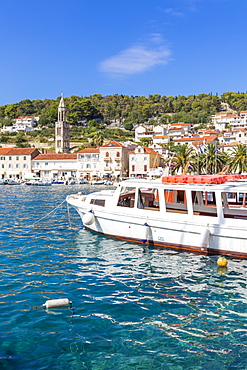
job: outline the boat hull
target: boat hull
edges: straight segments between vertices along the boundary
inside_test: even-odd
[[[181,221],[146,217],[141,218],[129,213],[123,214],[123,212],[114,214],[105,212],[94,210],[94,222],[90,225],[83,225],[87,229],[114,238],[119,239],[162,247],[199,253],[204,254],[222,254],[238,258],[247,258],[247,231],[239,227],[238,234],[236,238],[236,230],[234,231],[227,225],[219,225],[215,224],[209,225]],[[75,207],[83,222],[83,215],[90,210]],[[205,230],[208,230],[208,232],[205,237]]]

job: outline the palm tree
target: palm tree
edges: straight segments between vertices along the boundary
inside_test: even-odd
[[[227,154],[225,153],[218,153],[217,146],[213,144],[209,144],[202,160],[203,169],[206,174],[215,174],[221,171],[224,166],[226,165],[228,158]]]
[[[194,149],[186,144],[181,144],[183,145],[178,145],[174,146],[173,150],[174,152],[173,162],[175,165],[172,170],[172,173],[178,173],[179,171],[183,173],[183,174],[187,174],[186,173],[190,164],[191,159],[192,160],[194,152]]]
[[[245,172],[247,171],[247,149],[246,145],[242,144],[238,144],[237,146],[233,148],[230,159],[229,165],[232,172],[236,172],[240,173]]]
[[[92,133],[93,142],[96,147],[98,147],[102,145],[104,141],[104,137],[102,133],[99,131],[95,131],[97,132]]]

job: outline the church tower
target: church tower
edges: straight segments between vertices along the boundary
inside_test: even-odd
[[[55,124],[55,145],[56,153],[68,153],[70,148],[70,136],[69,129],[70,125],[66,121],[66,113],[67,109],[64,100],[63,96],[62,94],[61,99],[58,108],[58,120]]]

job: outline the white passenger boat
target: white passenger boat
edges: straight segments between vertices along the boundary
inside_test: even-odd
[[[221,254],[243,258],[247,258],[247,178],[240,175],[217,175],[181,176],[165,176],[157,180],[128,180],[121,182],[115,190],[104,190],[86,195],[80,193],[67,196],[66,201],[77,210],[81,218],[85,228],[111,237],[161,246],[208,254]]]

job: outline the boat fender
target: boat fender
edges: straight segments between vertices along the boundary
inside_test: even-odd
[[[206,226],[201,233],[200,236],[200,238],[199,245],[201,249],[205,249],[208,248],[209,244],[210,231]]]
[[[82,218],[82,221],[84,225],[92,225],[94,223],[95,219],[95,217],[92,211],[88,211],[90,212],[85,213]]]
[[[146,243],[148,241],[149,233],[149,225],[146,223],[144,223],[143,226],[143,238],[141,239],[143,243]]]
[[[47,309],[51,308],[62,307],[68,306],[72,304],[73,303],[66,298],[63,299],[59,299],[47,300],[43,306],[44,307]]]

